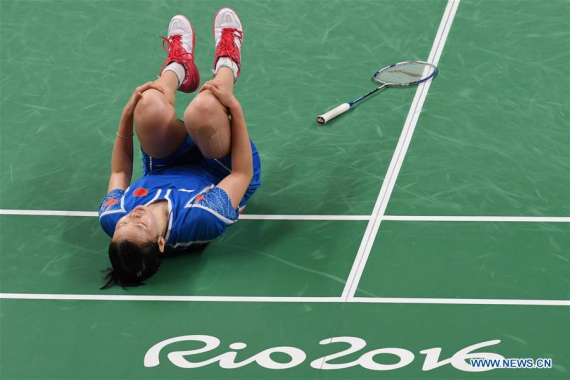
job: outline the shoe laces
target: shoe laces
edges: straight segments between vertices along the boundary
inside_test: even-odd
[[[180,61],[184,59],[193,59],[193,54],[184,49],[181,39],[183,35],[172,35],[169,39],[162,36],[158,36],[163,40],[163,48],[168,54],[168,58],[174,61]]]
[[[221,37],[217,49],[221,54],[226,54],[234,59],[239,58],[240,54],[239,50],[235,42],[236,37],[241,42],[243,38],[243,32],[235,28],[223,28],[221,32]]]

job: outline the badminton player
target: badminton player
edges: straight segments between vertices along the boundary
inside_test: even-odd
[[[232,9],[222,8],[216,14],[213,25],[215,41],[214,78],[203,85],[198,94],[186,108],[183,121],[177,118],[174,107],[176,90],[188,93],[195,91],[201,81],[194,59],[195,34],[189,19],[180,15],[173,17],[170,23],[167,38],[161,37],[168,55],[160,71],[160,78],[136,88],[123,111],[113,149],[108,193],[99,207],[100,225],[112,239],[109,248],[110,267],[103,290],[113,285],[138,286],[157,271],[164,253],[180,251],[206,244],[224,233],[225,228],[237,221],[239,212],[260,185],[260,161],[256,148],[250,140],[241,106],[233,94],[233,87],[240,74],[243,31],[240,19]],[[133,138],[136,131],[143,155],[143,177],[131,184],[133,164]]]

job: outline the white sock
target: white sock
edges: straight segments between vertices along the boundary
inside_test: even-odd
[[[217,62],[216,65],[215,69],[213,72],[215,76],[221,67],[227,67],[231,69],[233,73],[234,77],[234,81],[236,81],[237,80],[238,68],[237,64],[230,58],[228,57],[220,57]]]
[[[180,86],[184,79],[186,74],[185,71],[184,66],[176,62],[172,62],[165,67],[161,74],[161,75],[165,73],[163,72],[170,71],[171,71],[175,73],[178,79],[178,87]]]

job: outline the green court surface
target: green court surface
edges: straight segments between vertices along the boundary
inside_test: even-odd
[[[570,0],[471,0],[205,1],[120,1],[0,0],[0,379],[570,379]],[[238,11],[245,28],[241,76],[234,89],[244,109],[249,132],[262,156],[262,184],[239,221],[202,252],[166,258],[157,274],[139,288],[101,290],[109,240],[100,227],[95,213],[107,187],[113,141],[122,108],[136,86],[155,78],[165,56],[158,35],[165,35],[170,17],[181,12],[190,18],[197,34],[195,56],[203,81],[210,79],[214,48],[211,26],[215,11],[226,5]],[[389,88],[321,128],[315,122],[316,115],[373,89],[371,74],[381,67],[402,60],[429,60],[438,64],[439,74],[431,84],[412,88]],[[498,357],[552,359],[552,369],[495,369],[476,372],[465,359]],[[195,94],[179,94],[176,107],[180,115]],[[140,152],[136,152],[135,177],[141,176]]]

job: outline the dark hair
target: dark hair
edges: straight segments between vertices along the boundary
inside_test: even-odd
[[[99,289],[106,289],[114,285],[118,285],[123,287],[144,285],[143,281],[155,274],[161,262],[161,256],[158,242],[154,241],[138,245],[125,240],[118,242],[111,242],[109,246],[109,256],[112,267],[108,269],[105,277],[106,283]]]

